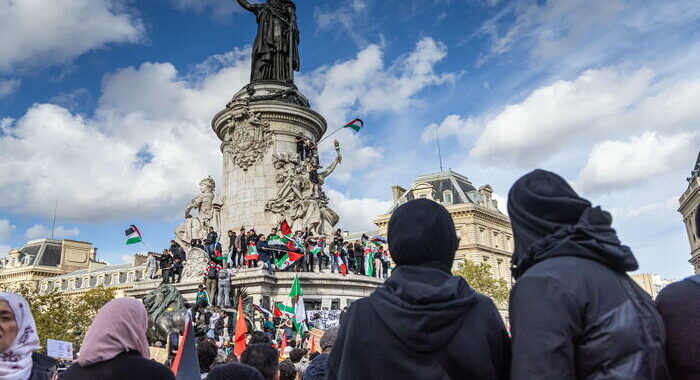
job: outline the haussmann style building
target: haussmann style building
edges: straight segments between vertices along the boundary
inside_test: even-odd
[[[398,186],[392,186],[394,204],[387,213],[378,217],[374,222],[378,226],[380,233],[386,235],[391,214],[397,207],[411,200],[422,198],[432,200],[446,207],[452,216],[460,243],[453,266],[455,270],[463,260],[468,259],[475,263],[485,263],[490,266],[494,277],[505,280],[509,285],[513,284],[510,269],[511,258],[514,247],[511,223],[509,217],[501,212],[493,195],[492,187],[487,185],[476,188],[467,177],[451,171],[418,176],[408,189]]]
[[[698,158],[688,180],[689,184],[686,190],[679,199],[680,207],[678,210],[681,214],[686,227],[691,251],[690,253],[691,257],[689,261],[694,269],[695,273],[700,273],[700,238],[697,234],[697,227],[695,224],[695,215],[697,208],[700,203],[700,152]]]

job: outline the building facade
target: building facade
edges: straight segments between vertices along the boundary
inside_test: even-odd
[[[700,152],[691,175],[688,179],[689,184],[688,187],[679,200],[680,206],[678,210],[681,214],[686,228],[691,252],[690,253],[691,257],[689,261],[694,269],[695,273],[700,273],[700,237],[697,233],[697,226],[695,224],[695,214],[700,202]]]
[[[59,276],[78,270],[86,269],[95,261],[96,249],[92,248],[92,243],[70,240],[38,239],[27,242],[21,249],[14,249],[9,252],[7,257],[0,259],[0,287],[6,288],[27,285],[36,290],[42,280]]]
[[[512,230],[510,219],[498,209],[497,203],[493,196],[493,190],[489,184],[476,189],[466,176],[451,171],[418,176],[413,184],[407,189],[397,186],[392,187],[394,203],[389,211],[374,221],[383,235],[387,233],[389,219],[396,208],[409,201],[421,198],[432,200],[444,206],[452,216],[460,243],[453,266],[455,270],[463,260],[467,259],[477,264],[484,263],[490,266],[494,277],[505,280],[508,284],[512,284],[510,269],[511,256],[514,248]]]

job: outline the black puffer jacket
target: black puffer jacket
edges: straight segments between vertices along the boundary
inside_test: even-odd
[[[508,207],[516,244],[513,260],[516,283],[511,293],[510,309],[513,349],[511,378],[515,380],[565,379],[608,380],[635,380],[670,379],[664,354],[665,332],[663,322],[651,299],[625,272],[637,269],[637,263],[629,248],[621,244],[612,228],[610,215],[579,197],[562,178],[552,173],[538,170],[519,179],[510,191]]]

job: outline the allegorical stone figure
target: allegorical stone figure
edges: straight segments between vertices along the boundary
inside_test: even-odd
[[[258,26],[257,34],[252,51],[251,82],[266,80],[285,82],[293,82],[293,72],[299,70],[300,62],[298,49],[299,39],[299,31],[296,21],[296,8],[293,0],[268,0],[264,3],[252,4],[245,0],[237,0],[242,7],[256,15]]]

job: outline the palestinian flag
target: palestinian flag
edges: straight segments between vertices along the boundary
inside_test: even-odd
[[[273,310],[273,315],[276,317],[282,317],[283,315],[287,315],[291,317],[295,316],[294,315],[294,308],[292,307],[287,306],[281,303],[276,303]]]
[[[294,263],[295,262],[303,257],[303,256],[304,255],[293,252],[287,252],[275,263],[279,271],[280,270],[284,270]]]
[[[142,237],[140,232],[136,226],[134,225],[130,225],[130,226],[125,232],[126,237],[127,241],[126,240],[126,245],[129,245],[138,243],[142,242]]]
[[[258,305],[253,304],[252,307],[253,305],[254,310],[255,310],[262,314],[267,318],[273,316],[273,313],[266,309]]]
[[[255,243],[251,242],[248,247],[248,251],[246,255],[244,257],[244,261],[245,259],[246,263],[251,260],[259,260],[259,256]]]
[[[354,130],[355,132],[359,132],[362,127],[364,126],[364,122],[361,119],[357,118],[350,122],[345,125],[344,128],[350,128]]]
[[[371,241],[372,242],[376,245],[388,244],[388,243],[387,239],[382,236],[378,235],[374,237],[373,237]]]
[[[303,246],[301,245],[294,239],[292,230],[288,223],[286,219],[281,222],[280,229],[284,238],[283,243],[289,250],[293,251],[297,250],[302,250]]]
[[[370,277],[373,277],[374,271],[374,254],[373,250],[369,248],[365,250],[365,274]]]
[[[292,298],[292,302],[294,306],[296,323],[300,324],[303,330],[304,325],[303,323],[306,319],[306,313],[304,305],[302,290],[299,281],[298,276],[295,276],[294,281],[290,290],[290,297]],[[297,329],[301,332],[302,330]]]
[[[286,238],[281,237],[277,235],[271,235],[268,239],[268,245],[273,246],[286,246]]]
[[[316,245],[310,252],[312,253],[310,254],[316,255],[320,254],[322,251],[322,250],[320,246]]]
[[[187,380],[198,379],[200,375],[200,370],[197,350],[193,330],[192,319],[191,312],[188,311],[186,318],[183,336],[180,340],[177,354],[173,360],[171,369],[175,375],[177,380]]]

